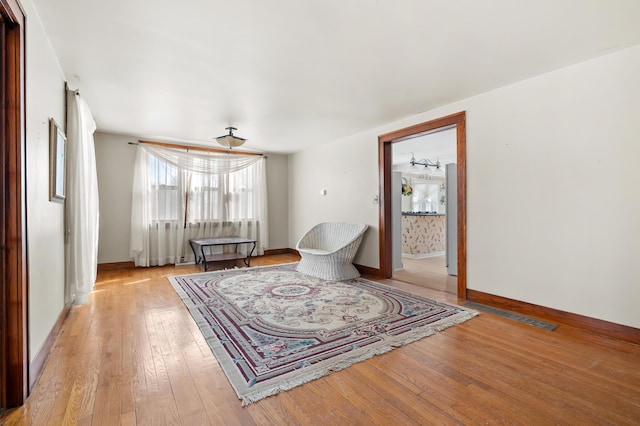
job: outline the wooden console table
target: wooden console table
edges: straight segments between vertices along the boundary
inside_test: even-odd
[[[239,237],[227,237],[223,238],[190,239],[189,242],[194,254],[196,264],[203,263],[206,272],[209,266],[209,262],[242,259],[247,267],[249,267],[251,257],[256,247],[258,241]],[[235,251],[232,253],[211,253],[210,247],[219,246],[224,246],[226,245],[235,245]],[[238,244],[253,244],[249,253],[245,256],[238,252]],[[207,253],[205,248],[209,248]]]

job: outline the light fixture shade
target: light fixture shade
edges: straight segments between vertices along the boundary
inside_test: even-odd
[[[232,148],[240,146],[244,144],[245,140],[245,139],[234,136],[229,135],[225,135],[217,138],[216,139],[219,144],[226,147]]]
[[[246,139],[233,135],[233,130],[238,130],[233,127],[228,127],[225,129],[229,130],[229,134],[217,137],[216,140],[219,144],[226,147],[231,148],[237,147],[242,145],[245,143]]]

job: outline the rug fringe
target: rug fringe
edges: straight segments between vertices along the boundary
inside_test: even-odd
[[[342,359],[332,363],[321,370],[314,371],[282,382],[269,387],[253,392],[249,391],[242,395],[235,389],[238,397],[242,399],[242,407],[270,396],[286,391],[314,380],[328,375],[333,371],[339,371],[347,368],[355,364],[369,359],[375,356],[389,352],[397,348],[414,342],[456,325],[460,324],[478,315],[478,311],[465,310],[464,312],[449,318],[445,322],[438,324],[432,324],[418,328],[410,332],[401,340],[374,348],[370,348],[364,353]]]
[[[248,272],[261,269],[272,268],[275,266],[273,265],[261,265],[259,266],[244,267],[238,268],[238,267],[215,270],[204,271],[193,273],[188,274],[184,274],[168,275],[167,278],[170,279],[176,277],[186,277],[207,274],[218,273],[231,272],[244,271]],[[286,266],[298,263],[297,261],[293,261],[295,262],[290,262],[278,264],[278,266]],[[191,263],[195,265],[194,261]]]

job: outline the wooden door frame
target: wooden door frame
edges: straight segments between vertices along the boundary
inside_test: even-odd
[[[27,308],[28,292],[26,225],[26,196],[25,175],[26,171],[25,124],[25,71],[24,62],[25,19],[24,14],[16,0],[0,0],[0,9],[5,37],[0,49],[2,55],[3,77],[1,94],[3,107],[0,111],[5,126],[0,136],[0,152],[2,156],[0,168],[2,186],[0,193],[3,199],[0,205],[2,220],[2,246],[0,287],[3,319],[0,323],[1,330],[0,355],[0,403],[3,408],[15,407],[23,404],[29,393],[28,371],[29,365]]]
[[[466,254],[466,112],[457,113],[384,134],[379,136],[379,174],[380,178],[379,233],[380,273],[383,278],[391,278],[393,270],[392,265],[392,252],[391,248],[392,236],[391,180],[392,162],[392,144],[399,139],[455,125],[456,129],[456,135],[458,207],[457,217],[458,225],[458,279],[457,294],[459,299],[466,300],[467,295]]]

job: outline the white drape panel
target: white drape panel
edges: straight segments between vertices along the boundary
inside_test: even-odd
[[[67,296],[74,297],[77,304],[86,303],[88,294],[93,288],[96,279],[99,225],[99,202],[94,140],[93,135],[96,125],[86,102],[75,91],[67,91],[67,144],[66,167],[67,176],[66,191],[66,218],[68,239],[65,258],[66,268]]]
[[[156,158],[149,155],[143,146],[139,146],[136,153],[133,186],[130,247],[136,266],[154,266],[179,263],[184,251],[182,247],[184,231],[183,224],[179,219],[184,217],[184,189],[186,185],[184,181],[184,173],[179,173],[176,167],[167,167],[166,163],[158,162]]]
[[[268,241],[267,226],[267,197],[265,160],[262,156],[223,155],[178,150],[141,144],[137,150],[134,175],[131,228],[131,254],[137,266],[152,266],[192,261],[194,256],[188,243],[188,239],[236,236],[256,239],[258,243],[254,255],[263,254]],[[239,246],[240,251],[246,254],[247,247]]]

